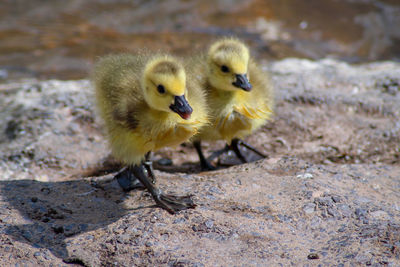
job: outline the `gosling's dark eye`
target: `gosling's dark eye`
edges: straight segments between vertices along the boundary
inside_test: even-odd
[[[166,93],[165,92],[165,87],[162,85],[158,85],[157,88],[158,92],[162,94]]]
[[[229,72],[229,68],[227,66],[223,65],[221,67],[221,71],[226,73]]]

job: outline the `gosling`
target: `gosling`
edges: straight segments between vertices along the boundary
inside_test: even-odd
[[[151,164],[148,160],[149,153],[166,146],[176,146],[186,141],[197,133],[208,120],[204,94],[200,88],[195,86],[186,75],[183,65],[174,57],[167,55],[152,55],[148,54],[132,55],[123,54],[106,56],[97,63],[94,72],[94,81],[98,110],[104,121],[108,139],[113,156],[128,167],[115,176],[117,180],[123,189],[127,191],[133,189],[140,182],[151,194],[157,205],[172,214],[181,210],[196,207],[190,196],[180,196],[166,195],[154,185],[155,179]]]
[[[213,43],[210,47],[207,54],[195,58],[190,61],[189,66],[192,65],[192,71],[199,74],[198,78],[198,82],[205,92],[210,114],[210,124],[202,128],[200,132],[195,136],[193,144],[196,149],[199,157],[202,170],[212,170],[216,168],[205,158],[201,146],[201,141],[225,140],[228,144],[219,154],[227,151],[231,149],[244,164],[247,160],[239,148],[240,144],[241,145],[254,152],[262,157],[267,157],[250,145],[241,140],[265,124],[271,117],[273,106],[273,88],[270,83],[268,76],[261,69],[250,56],[248,47],[239,40],[232,38],[224,38]]]

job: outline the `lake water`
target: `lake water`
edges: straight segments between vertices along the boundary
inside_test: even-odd
[[[192,53],[193,49],[202,49],[212,40],[221,36],[235,35],[247,42],[252,49],[252,53],[262,60],[273,60],[289,57],[302,57],[314,59],[326,57],[336,58],[354,63],[379,60],[400,60],[400,0],[266,0],[240,1],[236,0],[200,1],[178,0],[167,1],[89,0],[52,1],[36,0],[1,0],[0,5],[0,80],[10,80],[24,77],[70,79],[87,78],[95,58],[108,53],[117,52],[134,52],[143,47],[186,55]]]

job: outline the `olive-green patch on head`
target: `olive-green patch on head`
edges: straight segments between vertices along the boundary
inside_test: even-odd
[[[180,68],[180,67],[176,62],[170,61],[167,59],[165,59],[165,60],[157,62],[153,67],[152,69],[153,73],[167,74],[176,75],[178,72]]]
[[[233,39],[222,39],[224,40],[218,41],[211,46],[209,50],[209,58],[216,64],[221,66],[226,65],[234,73],[241,74],[245,74],[247,71],[247,67],[249,59],[249,51],[247,47],[241,42],[237,40]]]
[[[185,94],[186,76],[184,70],[180,63],[179,63],[171,57],[165,56],[166,57],[159,58],[149,63],[145,72],[155,85],[155,86],[162,85],[166,91],[173,95],[179,96]]]

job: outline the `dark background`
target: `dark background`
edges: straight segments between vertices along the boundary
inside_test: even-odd
[[[133,52],[142,47],[164,50],[182,55],[191,54],[192,49],[203,48],[213,39],[223,35],[235,35],[246,41],[252,48],[252,53],[264,60],[279,59],[287,57],[302,57],[316,59],[327,57],[335,58],[354,63],[381,60],[400,60],[400,0],[260,0],[246,1],[224,0],[206,0],[200,1],[178,0],[167,1],[87,0],[54,1],[36,0],[1,0],[0,5],[0,81],[33,77],[43,79],[53,78],[64,79],[78,79],[87,77],[93,63],[97,57],[110,52]]]

